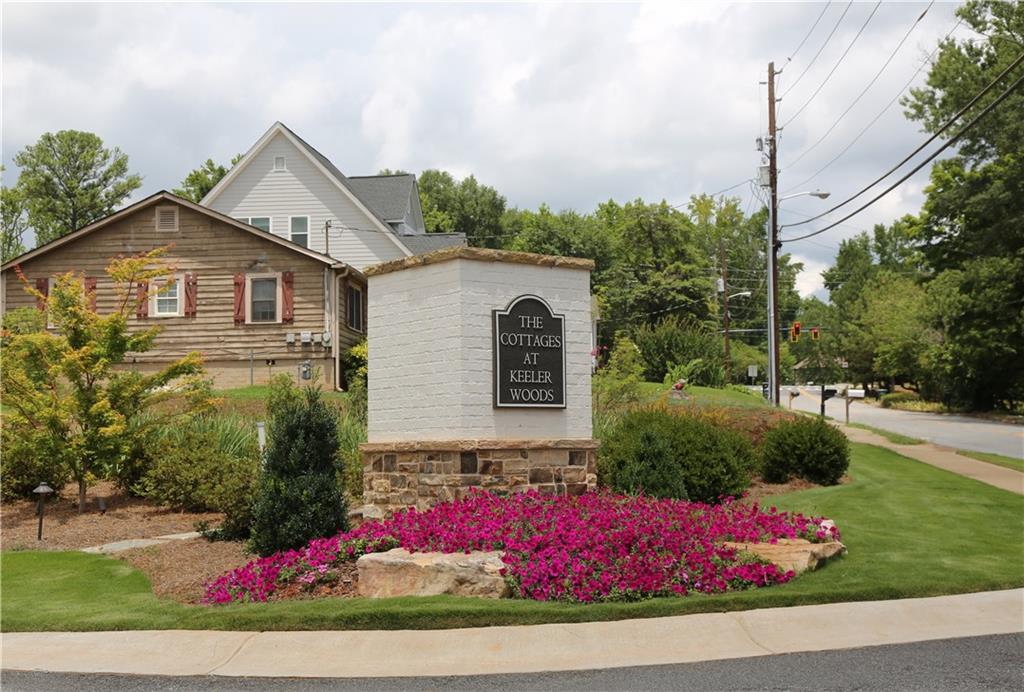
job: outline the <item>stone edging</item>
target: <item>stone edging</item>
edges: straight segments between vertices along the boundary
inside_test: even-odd
[[[457,259],[465,259],[492,262],[502,262],[564,268],[591,271],[595,266],[594,261],[582,258],[555,256],[531,253],[468,247],[463,246],[446,248],[421,255],[411,256],[374,265],[364,269],[363,274],[368,277]]]
[[[464,440],[419,440],[361,443],[358,449],[364,453],[385,453],[430,451],[434,452],[492,450],[551,449],[589,450],[599,448],[601,441],[590,439],[525,439],[521,440],[511,439],[488,439]]]

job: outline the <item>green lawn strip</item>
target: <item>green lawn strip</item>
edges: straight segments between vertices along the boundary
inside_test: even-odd
[[[269,395],[270,391],[270,387],[266,385],[255,385],[214,391],[215,396],[231,401],[242,401],[265,400]],[[347,397],[347,393],[334,391],[324,387],[324,397],[329,400],[343,400]]]
[[[994,453],[980,452],[969,450],[957,450],[958,454],[977,460],[986,462],[1019,471],[1024,472],[1024,459],[1011,457]]]
[[[145,577],[114,558],[66,552],[13,552],[2,554],[3,597],[1,614],[3,631],[155,629],[163,628],[260,630],[369,629],[414,629],[595,621],[847,601],[918,597],[1024,586],[1024,540],[1019,529],[1024,507],[1023,497],[923,464],[878,447],[853,444],[852,483],[774,497],[770,502],[778,508],[831,517],[837,521],[850,554],[786,585],[730,594],[589,605],[443,597],[390,599],[325,599],[211,607],[185,606],[153,596]]]
[[[924,440],[907,436],[872,426],[860,423],[848,423],[849,426],[869,431],[884,437],[894,444],[905,445],[914,445],[923,444]]]

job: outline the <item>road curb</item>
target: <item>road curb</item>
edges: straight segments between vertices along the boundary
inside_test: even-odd
[[[230,632],[177,630],[124,632],[16,633],[2,634],[2,668],[9,670],[156,675],[203,675],[259,677],[324,677],[355,678],[552,672],[685,663],[788,653],[832,650],[963,637],[1024,632],[1024,589],[927,598],[832,604],[594,623],[496,627],[427,631]]]

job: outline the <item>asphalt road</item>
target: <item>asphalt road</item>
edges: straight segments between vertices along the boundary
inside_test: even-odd
[[[885,409],[854,400],[850,407],[850,423],[861,423],[952,448],[994,453],[1024,459],[1024,426],[988,421],[967,416],[903,411]],[[799,387],[800,395],[793,400],[793,408],[817,413],[820,409],[820,387]],[[840,421],[845,421],[845,400],[834,398],[826,401],[826,414]],[[784,387],[781,395],[782,407],[789,407],[788,387]]]
[[[94,690],[113,692],[176,690],[291,690],[306,691],[339,690],[381,691],[388,690],[810,690],[925,690],[932,692],[947,690],[1024,690],[1024,634],[966,638],[815,653],[792,654],[690,664],[541,674],[418,678],[318,679],[177,677],[66,674],[4,671],[0,679],[4,692],[76,692]]]

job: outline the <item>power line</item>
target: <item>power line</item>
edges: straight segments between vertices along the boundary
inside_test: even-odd
[[[846,15],[853,4],[853,0],[851,0],[843,11],[836,23],[817,52],[794,82],[788,87],[786,91],[781,94],[780,98],[784,98],[800,81],[807,72],[813,65],[824,49],[828,44]]]
[[[925,67],[931,64],[932,60],[941,47],[943,42],[949,38],[962,23],[964,19],[959,19],[953,27],[939,43],[929,56],[924,60],[912,76],[877,115],[834,157],[810,176],[794,186],[788,188],[783,192],[788,192],[802,187],[819,175],[840,159],[892,106],[909,87]]]
[[[796,55],[806,42],[808,38],[809,38],[831,4],[831,0],[827,2],[815,21],[797,46],[786,59],[787,64],[792,61],[792,58]]]
[[[1024,61],[1024,51],[1014,61],[966,104],[925,141],[900,161],[876,179],[852,196],[822,213],[802,221],[784,225],[779,228],[794,227],[806,224],[828,215],[849,203],[863,194],[904,165],[954,124],[965,113],[998,84],[1003,78]],[[948,141],[938,152],[950,146]],[[957,138],[968,129],[964,128],[957,136]],[[1010,92],[1004,92],[1000,99],[1004,98]],[[991,109],[987,108],[982,113],[986,113]],[[934,154],[928,160],[934,159]],[[976,117],[972,123],[977,121]]]
[[[827,231],[854,216],[870,206],[890,192],[935,158],[942,152],[958,141],[984,117],[1013,93],[1024,81],[1024,75],[1022,75],[1004,92],[985,108],[950,139],[923,161],[905,175],[875,197],[840,220],[814,232],[793,238],[785,239],[780,242],[791,242],[808,238]],[[1014,63],[1018,63],[1024,59],[1023,52]]]
[[[819,139],[796,156],[784,169],[794,165],[808,154],[824,141],[827,137],[875,83],[891,62],[914,30],[925,17],[935,0],[933,0],[917,18],[876,73],[864,88]]]
[[[839,59],[825,78],[817,88],[798,110],[785,122],[779,128],[783,129],[802,113],[805,108],[811,103],[821,90],[827,83],[846,57],[849,52],[855,44],[866,27],[882,4],[880,0],[875,5],[871,12]]]

